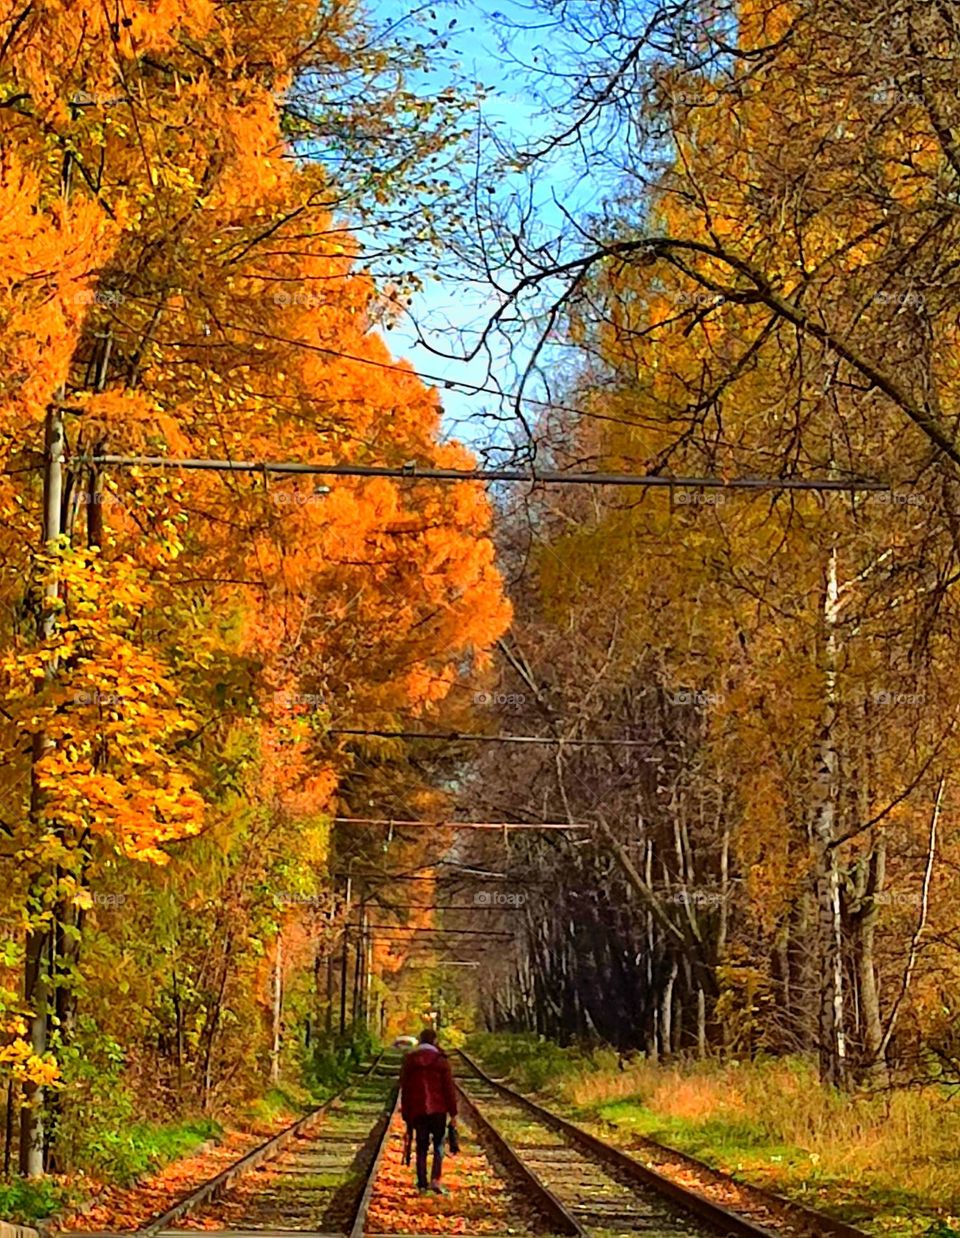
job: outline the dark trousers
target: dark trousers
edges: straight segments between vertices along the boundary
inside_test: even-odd
[[[427,1158],[431,1139],[433,1143],[433,1153],[431,1182],[439,1182],[441,1176],[447,1116],[445,1113],[427,1115],[414,1120],[413,1125],[416,1143],[416,1160],[417,1186],[423,1188],[427,1187]]]

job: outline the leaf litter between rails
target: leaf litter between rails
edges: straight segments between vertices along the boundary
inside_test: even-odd
[[[477,1142],[474,1132],[461,1120],[461,1152],[457,1155],[444,1157],[443,1183],[448,1195],[417,1195],[414,1165],[403,1166],[404,1123],[398,1114],[392,1123],[369,1209],[366,1230],[374,1234],[513,1234],[528,1238],[543,1231],[534,1210],[522,1194],[500,1175]]]

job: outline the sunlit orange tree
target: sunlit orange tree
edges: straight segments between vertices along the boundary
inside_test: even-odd
[[[0,8],[0,196],[2,200],[0,309],[4,642],[3,868],[7,870],[3,1064],[23,1086],[20,1168],[34,1174],[44,1167],[44,1118],[54,1118],[54,1157],[83,1113],[69,1071],[81,1029],[145,1079],[146,1042],[171,1063],[177,1100],[215,1102],[243,1020],[264,996],[261,965],[291,907],[324,886],[327,822],[344,762],[330,725],[429,710],[502,631],[508,616],[487,534],[490,512],[477,487],[346,479],[326,493],[259,474],[104,467],[104,455],[468,465],[467,452],[439,441],[439,403],[375,336],[381,307],[374,282],[353,269],[357,248],[343,215],[362,220],[385,193],[433,191],[423,166],[459,134],[459,113],[426,108],[394,79],[396,51],[375,46],[351,5],[157,3],[113,20],[100,9],[80,22],[71,4]],[[390,147],[395,160],[374,188],[356,156]],[[233,1082],[247,1088],[267,1051],[244,1029],[250,1073]],[[330,132],[337,135],[323,162],[293,156],[313,153]]]

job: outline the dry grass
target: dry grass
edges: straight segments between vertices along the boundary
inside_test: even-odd
[[[578,1109],[595,1110],[629,1099],[658,1115],[684,1123],[716,1121],[739,1125],[746,1123],[770,1141],[790,1145],[811,1155],[817,1162],[858,1178],[888,1176],[888,1166],[896,1166],[914,1188],[943,1196],[946,1183],[952,1180],[953,1201],[960,1202],[960,1101],[935,1088],[840,1097],[819,1086],[812,1068],[803,1063],[789,1061],[754,1064],[711,1064],[665,1068],[640,1063],[625,1070],[586,1072],[564,1079],[558,1091]]]
[[[544,1055],[554,1069],[540,1085],[584,1116],[602,1116],[638,1133],[647,1134],[757,1183],[835,1210],[863,1224],[863,1202],[872,1216],[870,1228],[885,1235],[936,1234],[938,1238],[960,1237],[960,1099],[936,1087],[844,1096],[820,1087],[811,1064],[793,1059],[737,1063],[710,1062],[655,1066],[642,1061],[620,1070],[612,1053],[586,1054],[549,1047]],[[513,1075],[523,1087],[527,1056],[543,1072],[544,1056],[534,1053],[534,1046],[518,1044]]]

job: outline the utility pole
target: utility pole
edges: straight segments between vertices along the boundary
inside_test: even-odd
[[[357,935],[354,947],[355,952],[352,1009],[352,1021],[355,1026],[358,1021],[361,1011],[361,998],[363,979],[365,912],[365,898],[360,905],[360,913],[358,918]]]
[[[340,988],[340,1035],[344,1037],[346,1030],[347,991],[348,981],[349,933],[349,921],[352,886],[352,878],[348,875],[346,879],[343,935],[342,944]]]
[[[371,1026],[373,1014],[373,988],[372,984],[374,952],[373,943],[373,927],[368,925],[366,933],[365,997],[364,1020],[368,1030]]]
[[[282,934],[279,930],[277,934],[274,966],[272,1004],[273,1008],[270,1082],[276,1086],[280,1078],[280,1060],[282,1041],[283,972],[282,955]]]
[[[28,929],[25,943],[24,998],[29,1020],[29,1040],[32,1053],[41,1058],[49,1048],[49,1017],[50,985],[46,970],[48,947],[55,935],[46,922],[44,874],[39,870],[34,875],[29,901],[36,922]],[[62,388],[56,391],[45,413],[42,546],[49,556],[56,552],[63,530],[63,507],[65,440],[63,404],[66,395]],[[45,1089],[37,1083],[27,1082],[23,1086],[20,1132],[19,1165],[21,1174],[30,1177],[43,1176],[45,1166]],[[38,765],[52,747],[52,742],[42,729],[32,737],[30,819],[35,832],[39,834],[42,818],[43,795],[39,784]],[[56,624],[56,605],[59,595],[59,578],[54,567],[49,564],[38,634],[45,645],[52,638]],[[65,206],[69,202],[73,156],[68,149],[63,158],[61,178],[61,196]],[[56,657],[51,657],[44,668],[44,677],[38,689],[41,693],[49,688],[57,672]],[[76,119],[76,107],[71,103],[71,118]]]

